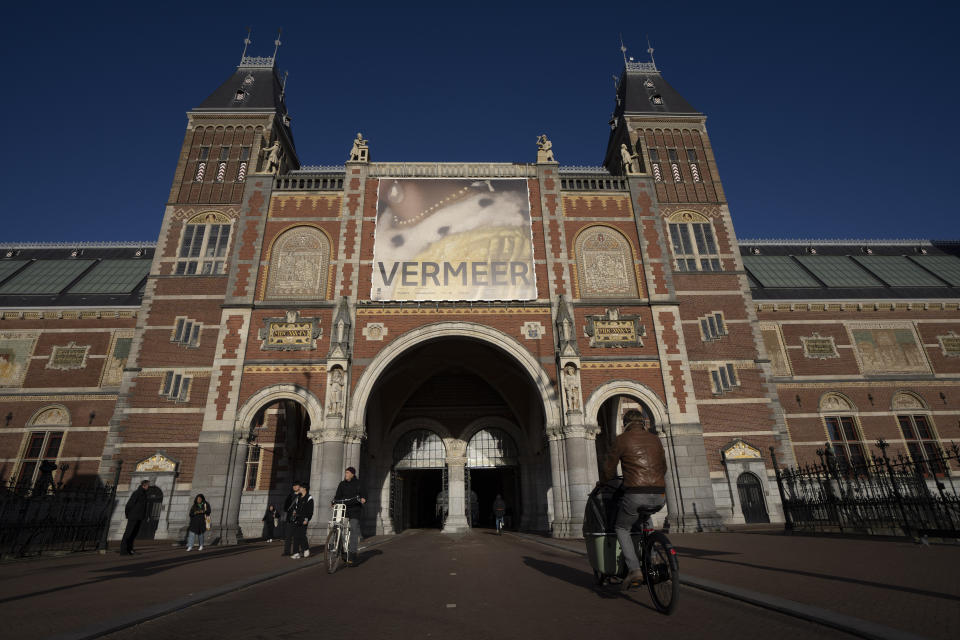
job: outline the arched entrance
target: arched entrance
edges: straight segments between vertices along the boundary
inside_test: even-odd
[[[522,506],[519,469],[520,465],[518,450],[513,438],[505,429],[490,426],[481,428],[471,436],[466,448],[466,485],[470,506],[470,523],[472,527],[494,527],[493,502],[499,494],[506,503],[505,526],[512,529],[519,520]]]
[[[393,468],[390,480],[390,515],[395,531],[401,531],[408,528],[441,528],[447,509],[446,447],[438,434],[426,428],[417,428],[407,432],[398,440],[393,451]]]
[[[466,330],[456,335],[430,326],[415,330],[417,339],[404,336],[395,341],[407,345],[402,350],[393,343],[381,352],[358,381],[351,411],[351,422],[361,420],[367,433],[361,451],[361,474],[370,497],[365,514],[364,530],[390,534],[417,517],[422,524],[427,520],[427,507],[421,511],[411,505],[437,504],[437,494],[447,488],[445,531],[464,530],[473,516],[466,484],[472,480],[467,451],[471,438],[486,427],[503,430],[509,425],[512,446],[509,457],[500,456],[502,470],[480,480],[484,491],[494,491],[500,475],[513,474],[516,528],[549,530],[547,499],[551,483],[550,456],[545,436],[547,418],[544,403],[553,392],[545,373],[530,353],[496,330],[463,323],[446,323]],[[435,448],[429,468],[418,474],[398,466],[406,454],[417,450],[406,445],[397,449],[409,429],[427,428],[443,440],[446,475],[438,467],[439,448]],[[489,467],[477,465],[481,477]],[[510,350],[492,341],[512,344]],[[514,357],[519,348],[526,355]],[[559,418],[555,406],[549,412]],[[479,436],[477,446],[487,437]]]
[[[742,472],[737,480],[737,487],[743,515],[746,523],[766,523],[770,522],[760,481],[756,475],[750,472]]]

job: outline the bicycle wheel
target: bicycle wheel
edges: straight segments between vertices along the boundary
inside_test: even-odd
[[[646,577],[646,582],[653,602],[657,610],[668,615],[675,610],[679,594],[679,572],[676,552],[669,540],[663,533],[653,532],[646,537],[643,550],[644,560],[643,564]]]
[[[335,573],[340,566],[341,562],[340,544],[341,540],[341,528],[335,525],[329,532],[324,549],[324,560],[329,574]]]

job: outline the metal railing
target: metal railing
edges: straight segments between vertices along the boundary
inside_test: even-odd
[[[119,474],[119,469],[112,485],[99,485],[80,487],[47,484],[45,490],[42,484],[31,486],[9,481],[0,486],[0,555],[3,559],[27,556],[65,553],[106,548],[106,540],[112,514],[116,504],[116,485]]]
[[[822,463],[783,469],[778,467],[773,446],[771,452],[785,518],[785,531],[833,532],[914,537],[928,536],[951,538],[960,537],[960,498],[953,477],[960,462],[960,449],[956,444],[934,456],[921,456],[912,460],[899,453],[894,459],[887,455],[888,443],[879,439],[876,444],[882,453],[859,464],[851,464],[835,455],[829,445],[816,451]]]

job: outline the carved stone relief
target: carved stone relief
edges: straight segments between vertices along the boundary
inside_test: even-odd
[[[960,357],[960,335],[958,335],[953,331],[951,331],[945,335],[937,336],[943,355],[947,357]]]
[[[763,459],[760,451],[742,440],[738,439],[730,445],[723,449],[725,459],[730,460],[753,459]]]
[[[580,292],[581,298],[627,298],[637,296],[637,291],[632,253],[628,241],[619,233],[607,227],[594,227],[586,230],[579,235],[576,246],[577,264],[579,272]]]
[[[327,237],[319,229],[303,226],[291,229],[283,233],[274,244],[271,255],[266,297],[278,299],[325,299],[330,255],[330,246]]]
[[[856,409],[852,404],[839,394],[831,393],[824,396],[820,402],[820,409],[822,412],[843,411],[855,411]]]
[[[315,350],[317,340],[322,334],[322,329],[319,325],[320,319],[315,317],[301,318],[298,311],[288,311],[285,317],[272,317],[264,319],[265,328],[259,330],[259,337],[262,341],[261,350]]]
[[[809,359],[823,359],[838,358],[839,356],[833,337],[822,337],[818,332],[814,332],[811,336],[800,337],[803,347],[803,352],[805,357]]]
[[[865,325],[850,326],[851,333],[864,373],[892,373],[925,372],[929,370],[926,360],[912,328],[877,325]]]
[[[47,369],[64,370],[69,370],[82,369],[86,367],[87,356],[90,349],[90,345],[79,346],[72,341],[65,345],[56,345],[52,347],[51,354],[46,366]]]
[[[913,395],[908,393],[901,392],[895,395],[892,402],[892,407],[895,410],[910,409],[924,409],[926,408],[920,399]]]
[[[40,411],[30,422],[31,425],[46,425],[69,426],[70,422],[69,412],[63,407],[57,406],[47,408]]]
[[[159,453],[137,463],[135,472],[172,472],[176,471],[177,463],[174,461]]]
[[[762,324],[760,328],[761,334],[765,349],[770,360],[772,373],[775,376],[789,376],[792,374],[789,359],[787,358],[780,332],[776,325]]]
[[[361,331],[362,335],[369,341],[382,341],[388,333],[388,329],[384,323],[375,322],[373,323],[368,323]]]
[[[112,337],[100,382],[100,386],[117,386],[121,384],[124,368],[130,353],[134,334],[134,329],[125,329],[115,331]]]
[[[627,315],[621,316],[618,309],[607,309],[605,315],[595,315],[587,316],[587,324],[584,330],[585,335],[590,337],[590,347],[616,347],[643,346],[642,338],[646,335],[645,326],[640,323],[639,316],[635,315]]]
[[[16,387],[20,386],[26,373],[39,334],[34,332],[0,332],[0,387]]]
[[[521,334],[525,339],[532,340],[539,340],[545,335],[545,328],[539,321],[528,321],[523,324],[521,328]]]

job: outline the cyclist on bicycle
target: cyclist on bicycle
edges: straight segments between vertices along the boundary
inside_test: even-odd
[[[344,471],[344,480],[340,482],[337,488],[334,501],[343,501],[346,506],[346,514],[350,524],[350,535],[348,548],[347,565],[353,567],[356,557],[360,534],[360,518],[362,511],[362,506],[366,501],[366,495],[356,474],[355,468],[351,466]]]
[[[493,510],[495,517],[495,526],[498,532],[502,531],[504,524],[504,519],[506,507],[506,503],[500,494],[497,494],[493,504]]]
[[[601,481],[605,482],[616,477],[618,463],[622,465],[623,493],[615,525],[616,534],[629,572],[623,583],[623,588],[642,580],[643,576],[630,533],[633,526],[640,517],[642,511],[645,518],[662,508],[665,503],[665,487],[666,459],[663,447],[658,436],[648,430],[649,422],[640,410],[630,409],[624,416],[624,432],[618,436],[605,461]]]

